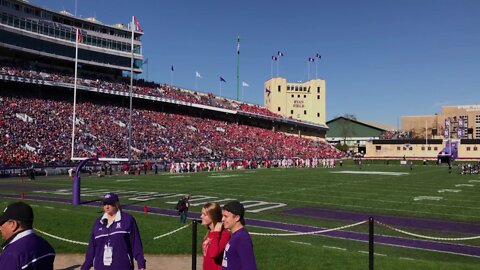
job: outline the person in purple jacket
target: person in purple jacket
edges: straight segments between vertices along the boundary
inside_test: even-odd
[[[230,230],[232,234],[230,239],[225,248],[222,263],[222,270],[257,270],[253,248],[253,244],[249,234],[245,227],[244,212],[245,212],[244,207],[239,201],[231,201],[223,206],[222,211],[222,221],[225,228]]]
[[[28,204],[21,202],[17,202],[11,204],[6,207],[3,213],[0,217],[0,227],[2,238],[5,242],[2,245],[3,250],[0,254],[0,269],[11,270],[53,270],[55,256],[55,252],[51,245],[45,240],[32,231],[34,217],[32,208]]]
[[[138,227],[133,216],[121,211],[119,201],[118,195],[114,193],[109,193],[104,196],[102,201],[104,214],[95,220],[84,262],[80,270],[88,270],[93,266],[95,270],[134,270],[133,259],[135,258],[139,270],[146,270],[146,261],[144,257],[142,244]]]

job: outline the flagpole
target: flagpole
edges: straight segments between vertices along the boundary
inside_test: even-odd
[[[270,78],[273,78],[273,58],[271,61],[271,74]]]
[[[318,67],[318,61],[316,61],[315,64],[315,79],[318,79],[318,73],[317,75]]]
[[[132,125],[132,102],[133,82],[133,78],[134,56],[134,42],[135,20],[134,16],[132,16],[131,29],[131,58],[130,77],[130,81],[129,102],[129,114],[128,135],[128,160],[130,163],[131,159],[131,147]]]
[[[310,61],[308,61],[307,64],[307,81],[311,80],[310,79]]]
[[[222,82],[220,79],[219,84],[219,95],[221,98],[222,94]]]
[[[198,77],[196,73],[195,75],[195,91],[197,91],[197,81]]]
[[[279,77],[279,66],[280,58],[278,55],[277,60],[277,76],[275,77]]]
[[[75,58],[74,79],[74,93],[73,108],[72,123],[72,127],[71,148],[71,159],[73,159],[74,155],[74,143],[75,129],[76,109],[76,98],[77,84],[78,54],[78,49],[79,33],[80,29],[76,29],[76,33],[75,52]]]
[[[171,76],[170,85],[173,86],[173,71],[171,68],[171,74],[170,78]]]
[[[239,100],[239,96],[240,78],[240,37],[238,34],[237,39],[237,101]]]

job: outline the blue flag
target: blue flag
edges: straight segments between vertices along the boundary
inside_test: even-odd
[[[225,82],[226,84],[226,80],[222,77],[221,76],[219,77],[221,82]]]
[[[272,60],[275,61],[277,61],[278,58],[276,56],[272,56]]]
[[[278,56],[284,56],[283,52],[279,51],[277,53]]]
[[[314,58],[309,57],[308,60],[310,62],[314,62]]]
[[[318,52],[316,55],[316,58],[321,59],[321,56]]]
[[[174,71],[174,67],[175,66],[171,65],[171,71]]]

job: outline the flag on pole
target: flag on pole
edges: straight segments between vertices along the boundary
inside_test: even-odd
[[[174,67],[175,66],[171,65],[171,71],[174,71]]]
[[[245,82],[242,82],[242,86],[245,87],[249,87],[249,84]]]
[[[272,60],[275,61],[279,60],[278,59],[276,56],[272,56]]]
[[[444,135],[445,139],[449,139],[450,137],[450,120],[449,118],[445,118],[445,124]]]
[[[237,36],[237,54],[240,54],[240,36]]]
[[[309,57],[308,60],[308,62],[313,62],[316,60],[313,58]]]
[[[278,56],[284,56],[283,52],[279,51],[277,53]]]
[[[220,75],[219,80],[220,78],[220,82],[225,82],[226,84],[226,80],[222,77]]]
[[[196,70],[195,75],[197,78],[203,78],[199,72],[197,71]]]
[[[321,59],[321,56],[318,52],[315,57],[319,59]]]
[[[134,18],[134,22],[136,27],[136,30],[140,31],[138,32],[143,32],[143,31],[136,17],[137,16],[132,17]]]
[[[77,41],[79,44],[82,43],[83,39],[82,34],[80,30],[81,29],[76,29],[77,33]]]

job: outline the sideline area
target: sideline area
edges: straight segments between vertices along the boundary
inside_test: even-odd
[[[147,261],[147,269],[152,270],[158,270],[162,269],[177,270],[191,269],[192,263],[191,255],[167,255],[145,254],[145,258]],[[85,255],[83,254],[57,254],[55,260],[54,265],[54,269],[59,270],[75,270],[80,269],[82,263],[83,263]],[[202,263],[203,259],[202,256],[197,256],[197,269],[202,269]],[[138,269],[135,262],[135,269]]]

